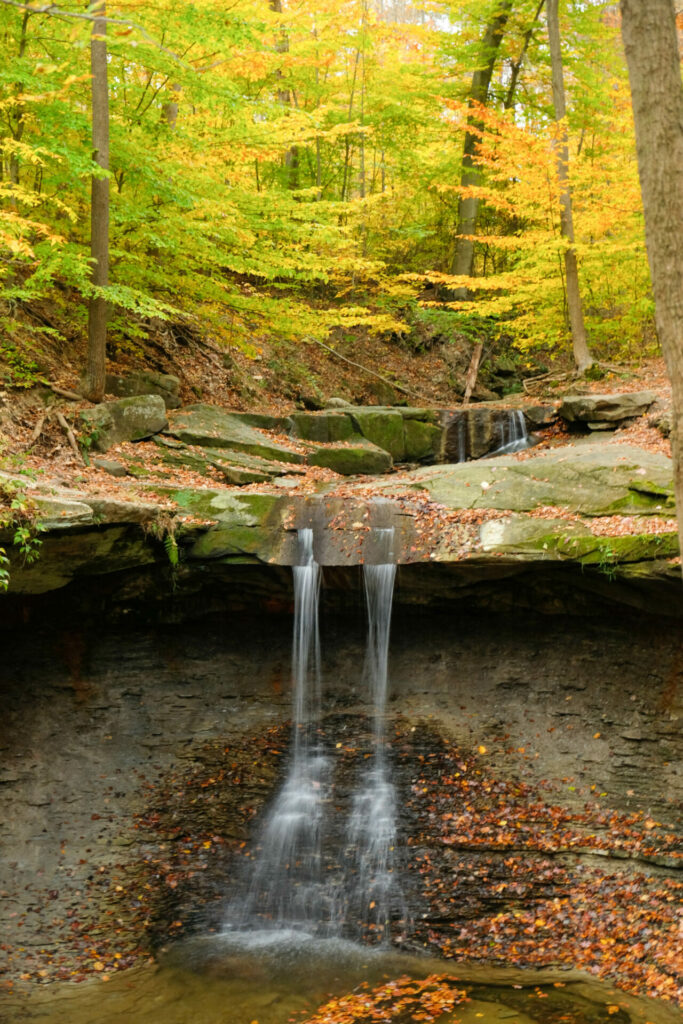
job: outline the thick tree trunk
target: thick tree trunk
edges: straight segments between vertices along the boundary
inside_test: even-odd
[[[622,32],[628,66],[635,124],[638,164],[644,211],[646,244],[654,296],[657,332],[670,377],[673,397],[672,438],[675,489],[681,547],[683,552],[683,94],[674,2],[669,0],[621,0]]]
[[[566,125],[562,123],[556,146],[558,180],[560,185],[560,221],[561,233],[568,243],[564,257],[567,302],[575,363],[580,374],[593,364],[593,360],[588,348],[582,309],[578,275],[578,264],[573,246],[574,236],[572,202],[569,181],[569,149]],[[551,58],[553,102],[556,122],[563,122],[566,115],[566,109],[559,20],[558,0],[549,0],[546,4],[549,44]]]
[[[105,4],[103,0],[96,10],[97,17],[93,23],[91,42],[92,120],[93,158],[98,167],[109,171],[109,116]],[[107,304],[104,297],[95,295],[91,298],[89,306],[88,331],[88,351],[83,383],[83,395],[94,401],[100,401],[104,394],[105,376],[107,321]],[[91,183],[91,236],[92,282],[98,289],[108,285],[109,236],[109,179],[93,176]]]
[[[482,104],[486,103],[496,60],[512,5],[512,0],[501,0],[499,7],[487,26],[482,42],[482,54],[485,64],[474,72],[467,100]],[[472,197],[464,197],[459,200],[455,248],[452,264],[452,274],[460,276],[471,276],[473,267],[474,243],[471,237],[475,232],[479,203],[479,199]],[[481,174],[474,161],[477,138],[476,132],[469,129],[477,127],[476,117],[470,117],[464,141],[460,184],[463,188],[479,185]],[[467,298],[467,291],[464,287],[453,290],[453,296],[457,301]]]

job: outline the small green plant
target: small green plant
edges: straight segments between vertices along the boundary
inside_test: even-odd
[[[598,571],[605,575],[611,582],[615,579],[617,572],[617,568],[618,552],[612,546],[606,545],[600,548],[600,557],[597,563]]]
[[[18,388],[30,388],[41,381],[40,367],[35,361],[26,357],[13,343],[5,341],[0,344],[0,362],[6,365],[3,376],[7,385]]]
[[[179,551],[177,542],[173,533],[168,533],[164,538],[164,546],[169,562],[173,568],[177,567],[179,560]]]
[[[78,434],[78,445],[81,451],[85,463],[88,467],[90,463],[89,453],[97,441],[101,433],[101,428],[95,424],[80,430]]]
[[[5,591],[8,589],[10,576],[8,567],[9,565],[9,560],[6,555],[4,548],[0,547],[0,591]]]
[[[35,505],[22,487],[21,482],[16,480],[8,480],[0,483],[0,530],[13,530],[12,543],[18,550],[23,559],[23,564],[32,564],[39,556],[42,543],[38,535],[44,529],[37,519]],[[0,591],[6,591],[10,581],[9,560],[5,548],[0,546]]]

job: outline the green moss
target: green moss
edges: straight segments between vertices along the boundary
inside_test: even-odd
[[[440,455],[443,432],[440,427],[414,419],[404,421],[404,456],[407,461],[433,460]]]
[[[309,465],[329,468],[342,475],[382,474],[388,472],[392,467],[392,459],[388,452],[369,444],[357,445],[353,447],[321,448],[309,455]]]
[[[376,446],[390,453],[394,460],[401,460],[405,457],[404,422],[400,412],[391,410],[376,411],[364,410],[354,410],[351,414],[354,423],[359,433]]]
[[[188,557],[195,560],[211,560],[233,555],[254,555],[265,561],[276,554],[276,535],[271,531],[260,527],[233,525],[227,526],[219,525],[208,530],[191,546]]]
[[[292,432],[294,436],[306,440],[322,443],[350,440],[354,434],[354,427],[350,417],[342,412],[324,412],[319,414],[303,413],[295,413],[290,417],[293,428]]]
[[[573,560],[585,565],[594,565],[600,567],[650,561],[674,557],[679,552],[678,535],[674,532],[656,534],[644,534],[620,536],[566,535],[548,534],[530,541],[524,546],[534,550],[547,550],[555,553],[560,557]]]

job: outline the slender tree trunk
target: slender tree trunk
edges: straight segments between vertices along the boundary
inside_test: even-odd
[[[654,296],[657,332],[671,381],[673,402],[672,439],[675,490],[680,544],[683,552],[683,98],[674,0],[621,0],[622,34],[626,53],[634,112],[638,163],[644,211],[646,244]]]
[[[482,43],[483,66],[474,72],[468,97],[469,101],[481,104],[486,104],[496,60],[512,5],[512,0],[501,0],[499,7],[486,28]],[[458,207],[458,219],[455,249],[452,265],[452,274],[460,276],[471,276],[473,267],[474,243],[471,236],[475,233],[479,199],[467,196],[460,199]],[[476,115],[468,118],[468,127],[464,141],[460,184],[464,188],[479,185],[482,174],[474,161],[477,139],[476,128],[477,124]],[[452,292],[455,299],[461,300],[467,298],[467,289],[458,287]]]
[[[105,6],[105,0],[101,1],[96,10],[97,17],[93,23],[91,39],[92,127],[93,159],[100,168],[109,171],[109,116]],[[83,394],[93,401],[100,401],[104,395],[107,327],[107,303],[104,297],[95,295],[90,299],[88,325],[88,351],[83,383]],[[108,283],[109,239],[109,178],[93,176],[91,182],[91,234],[92,284],[98,288],[106,287]]]
[[[548,0],[546,5],[549,43],[551,59],[553,101],[556,121],[561,128],[556,144],[557,171],[560,188],[560,221],[561,233],[568,243],[564,256],[567,301],[575,362],[579,373],[583,372],[594,363],[587,344],[580,294],[576,253],[573,247],[574,235],[572,203],[569,179],[569,151],[567,130],[564,122],[566,110],[559,19],[558,0]]]
[[[292,146],[285,152],[283,163],[286,171],[287,187],[293,189],[299,189],[299,156],[298,147]],[[285,53],[289,52],[289,40],[286,30],[281,29],[276,44],[276,52]],[[278,100],[286,109],[290,109],[292,99],[290,90],[286,88],[278,89]],[[282,15],[282,0],[270,0],[270,8],[273,12]],[[275,76],[279,79],[284,78],[282,70],[278,69]]]
[[[13,138],[16,142],[20,142],[24,133],[25,123],[23,103],[20,96],[23,91],[23,82],[16,82],[17,103],[12,112],[14,125],[10,119],[10,127]],[[16,152],[11,152],[9,162],[9,180],[12,186],[17,187],[20,181],[19,158]],[[26,49],[29,12],[23,14],[18,57],[23,58]],[[12,197],[11,206],[16,209],[16,200]]]

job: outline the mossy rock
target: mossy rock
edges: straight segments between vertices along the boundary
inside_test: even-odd
[[[438,426],[415,419],[409,419],[404,422],[404,458],[408,461],[435,461],[441,453],[443,430]]]
[[[392,457],[388,452],[366,441],[356,441],[350,444],[320,448],[309,454],[309,465],[329,468],[343,476],[362,475],[377,475],[389,472],[393,465]]]
[[[357,431],[370,442],[391,455],[394,460],[401,461],[405,456],[404,421],[401,413],[397,410],[390,410],[354,409],[350,414]]]
[[[324,443],[343,441],[351,439],[354,434],[354,426],[350,417],[342,412],[324,411],[316,414],[310,413],[295,413],[290,416],[292,436],[310,441]]]
[[[559,448],[535,458],[520,461],[511,456],[499,456],[484,461],[425,468],[406,475],[404,485],[425,487],[435,501],[452,508],[487,508],[520,512],[531,511],[540,506],[559,506],[584,515],[637,514],[671,515],[673,505],[670,497],[672,485],[672,463],[667,457],[631,446],[603,443]]]
[[[181,401],[179,396],[180,384],[179,378],[173,375],[160,373],[148,370],[134,370],[124,375],[106,374],[105,385],[106,393],[115,395],[119,397],[126,397],[153,394],[160,396],[163,400],[167,409],[174,409],[180,407]]]

